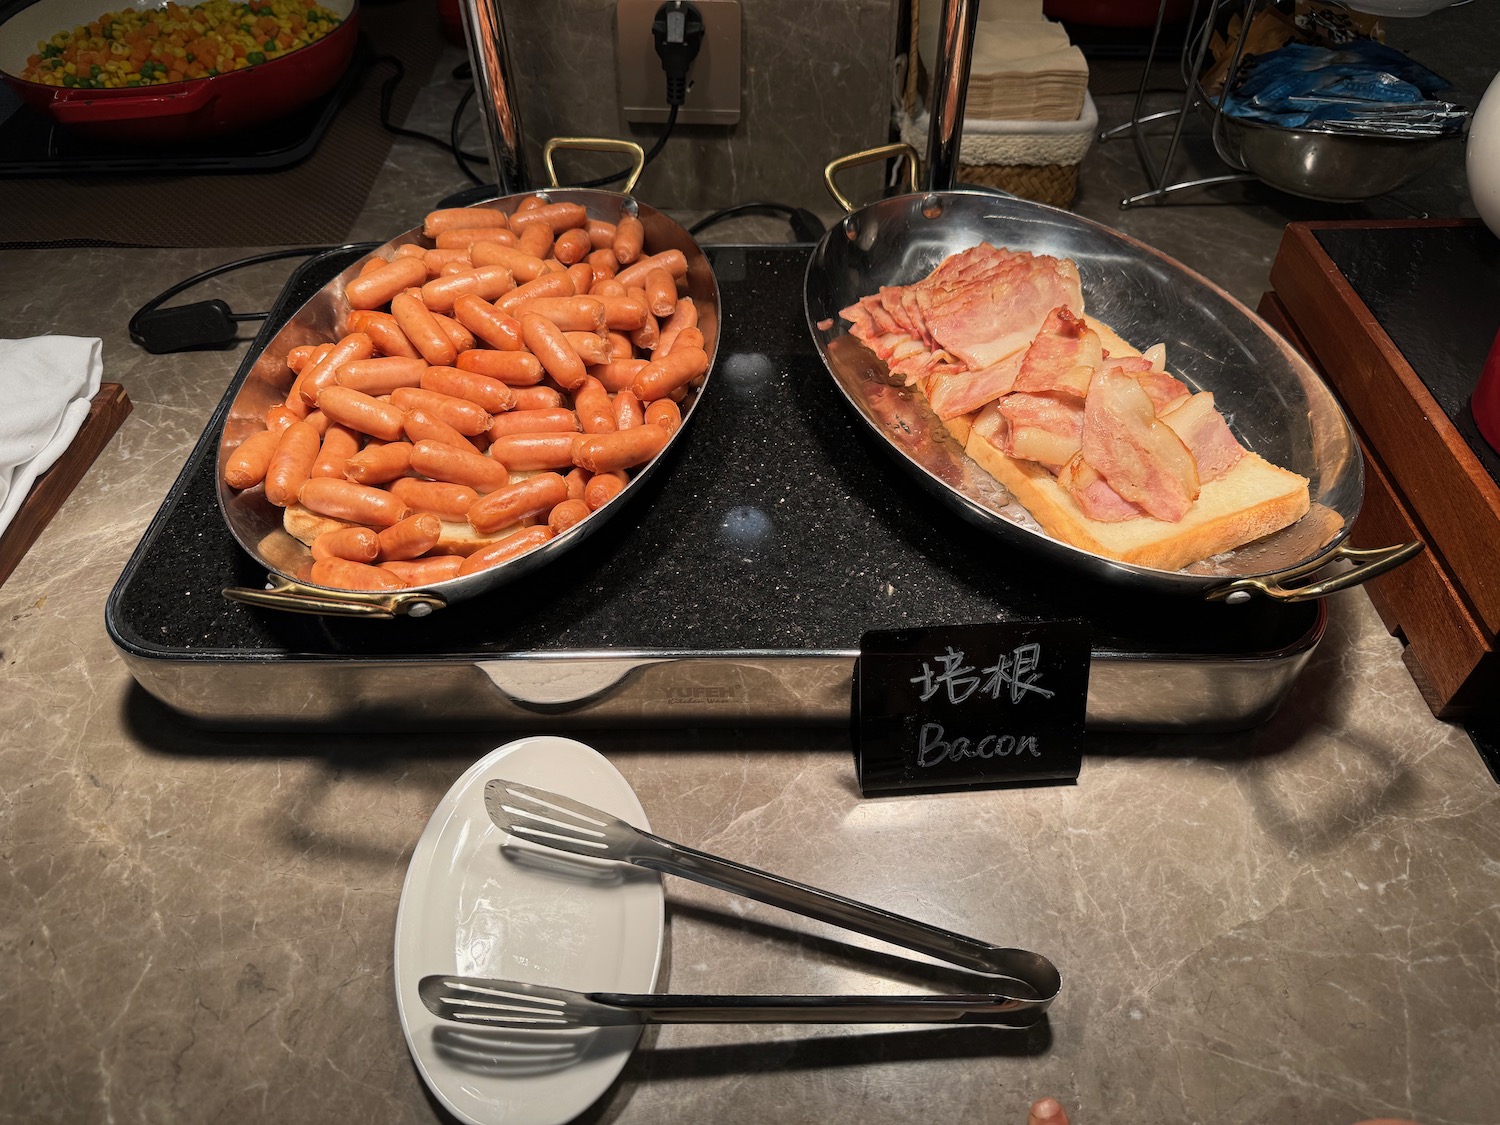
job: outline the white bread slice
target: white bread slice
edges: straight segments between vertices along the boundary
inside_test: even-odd
[[[481,535],[469,523],[444,520],[442,535],[433,553],[468,555],[499,541],[517,530],[519,525],[510,526],[493,533]],[[299,503],[287,507],[284,512],[283,525],[286,531],[299,541],[308,546],[323,532],[340,528],[360,525],[315,513]]]
[[[1199,496],[1183,520],[1173,523],[1145,516],[1118,522],[1102,522],[1085,516],[1072,497],[1041,464],[1009,458],[977,433],[969,433],[965,453],[1003,483],[1050,536],[1078,548],[1118,561],[1171,571],[1240,546],[1294,523],[1309,510],[1308,480],[1248,452],[1224,476],[1203,485]]]

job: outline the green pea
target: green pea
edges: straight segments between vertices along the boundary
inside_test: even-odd
[[[246,58],[247,62],[251,64],[258,64],[266,61],[266,55],[260,51],[248,52]]]

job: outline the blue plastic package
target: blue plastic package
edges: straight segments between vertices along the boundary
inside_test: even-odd
[[[1223,98],[1223,111],[1230,116],[1291,129],[1310,128],[1324,131],[1395,136],[1435,136],[1462,131],[1471,111],[1439,96],[1449,90],[1449,82],[1400,52],[1372,40],[1360,39],[1334,49],[1295,42],[1263,55],[1247,57],[1239,80]]]

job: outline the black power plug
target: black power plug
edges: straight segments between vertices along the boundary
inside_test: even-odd
[[[706,28],[701,13],[694,5],[683,0],[668,0],[658,8],[652,23],[652,32],[656,52],[661,60],[667,79],[667,101],[669,106],[678,107],[683,105],[688,89],[687,72],[700,51]]]
[[[224,347],[237,341],[237,324],[230,308],[223,300],[214,299],[170,308],[158,308],[139,315],[133,319],[129,327],[132,340],[151,354],[163,354],[189,350]]]

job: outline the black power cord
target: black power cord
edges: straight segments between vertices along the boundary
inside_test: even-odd
[[[390,117],[395,88],[405,75],[404,65],[395,56],[382,56],[374,61],[391,65],[395,71],[381,86],[379,116],[382,127],[392,134],[425,142],[443,149],[453,155],[461,171],[476,185],[485,182],[470,166],[470,162],[488,165],[489,159],[486,154],[465,152],[460,145],[460,128],[462,115],[469,102],[474,96],[474,87],[470,85],[461,97],[451,117],[448,141],[429,134],[395,125]],[[452,77],[460,79],[470,76],[469,63],[464,63],[455,68]]]
[[[669,109],[664,129],[652,147],[644,156],[643,169],[662,151],[676,124],[678,113],[690,88],[687,75],[692,63],[701,50],[705,27],[701,12],[688,0],[666,0],[656,11],[652,25],[652,33],[656,51],[667,79],[666,98]],[[594,188],[608,185],[629,175],[629,168],[610,175],[568,186],[583,188]]]
[[[700,51],[706,29],[700,10],[687,0],[665,0],[655,14],[652,26],[653,41],[667,79],[666,98],[669,109],[663,131],[644,156],[643,169],[660,153],[673,132],[679,112],[689,90],[688,71]],[[449,138],[445,141],[439,137],[393,124],[391,112],[395,89],[406,73],[403,64],[395,56],[382,56],[374,61],[390,65],[395,71],[382,85],[380,97],[380,122],[383,128],[395,135],[429,143],[451,153],[465,176],[474,184],[483,186],[487,182],[469,165],[490,163],[487,154],[465,152],[460,143],[460,126],[463,113],[476,93],[472,83],[460,98],[451,117]],[[625,178],[631,169],[625,169],[602,177],[565,186],[580,188],[603,187]],[[471,66],[464,62],[454,69],[454,77],[460,79],[471,76]]]
[[[268,312],[234,313],[224,301],[216,299],[163,309],[161,305],[185,290],[227,272],[267,262],[295,257],[309,257],[326,252],[360,249],[362,244],[347,244],[340,246],[319,246],[288,249],[258,254],[208,269],[170,287],[140,307],[130,319],[128,329],[131,340],[149,353],[159,354],[227,346],[237,342],[237,322],[266,319]]]
[[[768,201],[754,201],[734,205],[715,211],[694,223],[687,232],[695,237],[703,230],[726,220],[743,215],[760,215],[769,214],[785,216],[794,236],[796,242],[810,243],[820,241],[826,229],[822,221],[810,210],[781,203]]]

